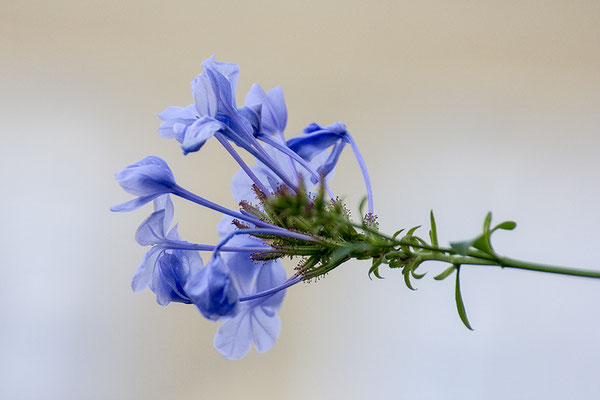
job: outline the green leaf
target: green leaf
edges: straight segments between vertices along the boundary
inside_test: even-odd
[[[492,217],[492,213],[490,212],[488,212],[485,218],[483,227],[484,233],[487,232],[489,232],[490,228],[491,221]]]
[[[425,275],[426,277],[427,272],[425,272],[421,274],[417,273],[413,270],[412,272],[411,270],[411,274],[414,279],[422,279]]]
[[[371,274],[373,274],[379,279],[385,279],[380,275],[378,267],[383,263],[383,258],[374,258],[373,260],[373,264],[369,270],[368,275],[371,280]]]
[[[473,241],[472,245],[473,247],[493,256],[494,252],[491,246],[490,241],[490,232],[488,231],[482,235],[478,237]]]
[[[401,229],[397,231],[393,234],[392,238],[395,239],[396,239],[397,236],[405,230],[403,229]]]
[[[359,204],[359,216],[363,217],[364,215],[363,211],[366,203],[367,201],[367,196],[364,196],[361,200]]]
[[[463,255],[467,255],[469,248],[473,245],[474,241],[475,240],[467,240],[469,241],[454,242],[450,242],[450,247],[457,253]]]
[[[431,243],[434,247],[438,247],[439,243],[438,245],[437,229],[433,211],[432,209],[430,212],[430,220],[431,228],[429,233],[431,241]]]
[[[410,281],[410,274],[411,268],[408,266],[407,266],[403,269],[402,273],[403,273],[406,286],[411,290],[416,290],[412,285]]]
[[[512,230],[516,228],[516,222],[512,221],[505,221],[496,226],[493,230],[494,231],[498,229],[508,230]]]
[[[406,236],[409,237],[407,236],[412,236],[415,231],[421,227],[421,225],[417,225],[419,226],[412,227],[407,233]]]
[[[452,265],[441,273],[434,277],[435,280],[442,280],[446,278],[453,273],[455,269],[456,271],[456,266]]]
[[[463,323],[468,329],[473,330],[469,323],[462,298],[460,288],[460,282],[459,278],[460,272],[460,266],[456,266],[457,273],[456,278],[455,297],[457,309],[460,317]]]

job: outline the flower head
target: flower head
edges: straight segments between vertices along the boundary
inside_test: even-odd
[[[134,210],[151,201],[162,194],[171,192],[176,184],[175,179],[172,172],[164,160],[155,156],[149,156],[136,163],[129,165],[116,174],[116,178],[120,185],[129,193],[140,197],[110,208],[113,211],[121,212]]]
[[[191,279],[186,284],[185,289],[191,299],[203,316],[210,320],[215,321],[234,314],[238,303],[238,294],[228,267],[223,258],[217,254],[210,261],[205,268],[192,275]]]
[[[240,205],[240,211],[231,210],[197,195],[176,184],[172,172],[161,158],[150,156],[117,172],[117,179],[123,188],[138,198],[114,207],[112,211],[132,211],[154,199],[154,212],[141,224],[136,233],[136,241],[143,246],[151,246],[133,277],[132,286],[135,291],[151,288],[161,306],[176,302],[194,305],[206,319],[223,322],[215,337],[214,345],[226,358],[239,358],[245,355],[253,344],[259,353],[272,347],[280,332],[281,322],[278,314],[287,288],[304,280],[323,275],[347,259],[350,253],[340,255],[335,240],[364,241],[347,221],[347,212],[327,184],[345,144],[351,144],[367,182],[371,210],[371,195],[364,163],[344,124],[336,123],[325,127],[312,123],[305,129],[303,135],[286,141],[284,133],[287,123],[287,110],[282,89],[278,86],[266,92],[257,84],[252,86],[242,107],[237,108],[235,98],[239,69],[236,64],[216,62],[213,55],[202,64],[203,71],[191,83],[194,104],[184,107],[167,107],[158,117],[163,121],[158,131],[162,137],[177,139],[185,154],[199,150],[213,136],[241,167],[232,182],[232,195]],[[170,194],[225,214],[218,228],[220,241],[217,245],[196,244],[182,240],[172,223],[174,214]],[[284,255],[305,257],[295,272],[288,279],[280,260]],[[248,166],[235,148],[244,150],[256,159],[256,165]],[[213,251],[210,261],[204,267],[198,251]]]
[[[133,291],[140,291],[148,287],[156,294],[158,303],[163,306],[171,302],[191,303],[192,302],[183,288],[192,272],[201,270],[203,265],[202,260],[197,251],[165,247],[170,243],[187,244],[181,240],[177,230],[177,225],[170,229],[173,218],[173,205],[169,195],[162,195],[154,200],[155,211],[141,224],[136,233],[136,241],[140,244],[146,246],[152,246],[145,256],[133,277],[132,284]]]

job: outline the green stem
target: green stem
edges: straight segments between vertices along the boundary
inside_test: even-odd
[[[564,275],[585,277],[592,278],[600,278],[600,271],[595,271],[556,266],[534,263],[513,259],[506,257],[500,257],[496,260],[491,260],[468,256],[452,256],[440,253],[430,253],[432,254],[421,255],[424,259],[442,261],[457,265],[482,265],[495,266],[518,269],[542,272]]]
[[[594,278],[600,278],[600,271],[595,271],[548,265],[526,262],[505,257],[500,257],[501,266],[505,267],[551,273],[564,275],[585,277]]]

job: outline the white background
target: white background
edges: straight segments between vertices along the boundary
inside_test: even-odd
[[[288,136],[297,135],[306,123],[345,121],[361,148],[373,178],[376,210],[384,232],[427,223],[430,208],[436,211],[441,241],[468,239],[479,232],[486,211],[493,210],[496,220],[515,219],[517,231],[496,234],[496,249],[503,254],[534,261],[599,269],[600,134],[600,8],[597,1],[465,2],[425,1],[414,5],[391,1],[238,2],[93,1],[13,2],[0,4],[1,211],[0,350],[0,397],[8,399],[362,399],[372,396],[383,399],[596,399],[599,394],[600,282],[483,267],[463,269],[463,296],[474,331],[465,330],[456,314],[452,279],[439,283],[430,278],[442,265],[424,265],[430,274],[410,293],[398,271],[384,271],[385,281],[369,281],[366,262],[349,262],[317,283],[289,289],[282,311],[283,329],[274,349],[233,362],[222,358],[211,345],[217,325],[203,319],[192,306],[159,307],[150,292],[133,295],[129,281],[145,251],[133,241],[134,229],[150,213],[148,208],[125,215],[110,214],[109,207],[130,198],[115,183],[113,173],[151,153],[167,159],[180,184],[210,199],[235,208],[228,185],[237,168],[217,143],[210,143],[200,152],[183,157],[176,142],[159,138],[157,113],[168,106],[190,104],[189,82],[201,71],[200,63],[210,55],[241,65],[238,102],[255,80],[267,88],[282,84],[289,109]],[[177,200],[176,217],[186,240],[214,244],[219,215]],[[364,191],[357,166],[348,151],[341,159],[333,186],[353,211]]]

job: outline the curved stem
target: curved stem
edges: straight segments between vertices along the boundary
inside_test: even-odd
[[[238,298],[240,302],[243,302],[270,295],[274,294],[295,284],[300,282],[304,279],[301,277],[296,275],[292,275],[291,277],[287,279],[284,283],[280,285],[265,291],[242,297]]]
[[[373,214],[374,210],[373,205],[373,196],[370,178],[366,166],[366,164],[359,150],[357,145],[351,135],[347,132],[346,137],[348,141],[351,146],[359,165],[362,172],[364,178],[367,191],[368,201],[368,205],[369,213]]]
[[[321,176],[316,172],[312,166],[296,153],[288,147],[281,144],[269,136],[265,134],[260,136],[260,139],[288,156],[297,162],[319,181],[321,180]],[[331,199],[336,199],[330,187],[323,179],[323,184],[327,192]]]
[[[244,221],[260,226],[267,227],[272,225],[252,216],[241,214],[240,212],[234,211],[203,198],[189,191],[178,185],[175,185],[172,192],[173,194],[203,206]]]
[[[268,195],[269,192],[266,188],[250,168],[243,160],[235,150],[224,136],[220,133],[216,133],[215,137],[229,153],[240,166],[248,176],[260,190],[264,193]]]

